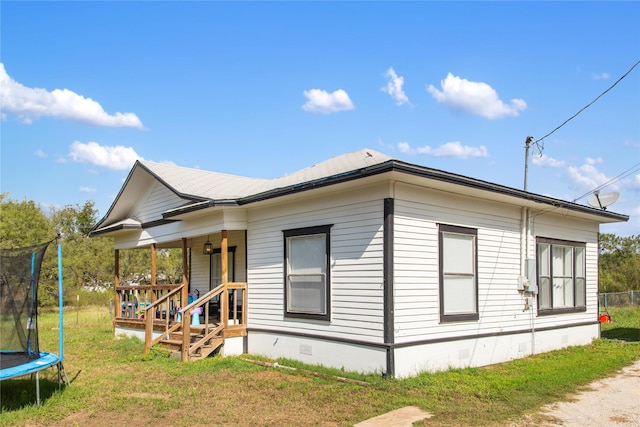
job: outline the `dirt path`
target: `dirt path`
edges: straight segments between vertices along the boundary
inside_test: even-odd
[[[516,427],[539,426],[589,427],[593,426],[640,427],[640,361],[623,369],[616,376],[597,381],[591,384],[588,389],[573,396],[570,402],[559,402],[543,407],[539,413],[524,417],[511,426]]]
[[[556,403],[544,406],[538,413],[527,415],[509,425],[509,427],[552,427],[556,426],[571,427],[640,427],[640,361],[621,370],[616,376],[603,379],[592,383],[586,390],[571,396],[570,401]],[[410,427],[414,422],[431,418],[430,414],[415,407],[405,407],[359,423],[353,427]]]

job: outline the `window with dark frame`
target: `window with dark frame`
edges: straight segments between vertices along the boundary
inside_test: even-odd
[[[586,311],[586,247],[585,243],[558,240],[538,237],[537,242],[537,255],[538,309],[538,315]]]
[[[285,274],[284,311],[285,317],[305,318],[325,320],[330,320],[330,271],[329,267],[330,251],[330,225],[288,230],[284,230],[285,266]]]
[[[477,251],[477,229],[439,224],[439,272],[440,318],[441,322],[475,320],[479,320],[478,303]]]

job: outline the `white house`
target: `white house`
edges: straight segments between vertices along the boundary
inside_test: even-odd
[[[278,179],[261,179],[235,176],[144,161],[137,161],[110,209],[91,235],[114,237],[115,249],[142,248],[183,247],[185,272],[182,288],[154,286],[151,299],[157,309],[147,311],[147,320],[137,320],[124,309],[134,288],[116,285],[116,333],[140,334],[142,323],[147,322],[147,343],[171,339],[155,323],[165,323],[165,332],[176,319],[176,306],[186,306],[187,293],[198,291],[200,299],[188,307],[205,307],[206,323],[218,328],[214,334],[224,354],[252,353],[275,358],[282,357],[354,371],[377,372],[398,377],[451,368],[488,365],[569,346],[586,344],[599,336],[598,307],[598,225],[629,220],[627,216],[397,160],[373,150],[365,149],[325,161]],[[175,317],[150,315],[164,312],[157,301],[172,290],[180,300],[164,307]],[[217,319],[215,299],[223,306]],[[207,241],[212,249],[203,254]]]

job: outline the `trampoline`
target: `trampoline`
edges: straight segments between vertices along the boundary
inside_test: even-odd
[[[38,408],[40,404],[39,372],[53,366],[58,367],[58,384],[61,388],[63,372],[65,379],[65,384],[70,385],[63,366],[63,303],[62,280],[62,257],[59,237],[43,244],[23,248],[0,249],[0,381],[28,375],[36,377],[36,397]],[[47,248],[53,240],[58,240],[58,276],[59,310],[59,355],[48,352],[40,351],[38,335],[38,285],[42,261]]]

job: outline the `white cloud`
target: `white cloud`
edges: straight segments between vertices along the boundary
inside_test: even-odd
[[[42,158],[48,157],[47,156],[47,155],[43,150],[39,149],[37,149],[34,153],[37,157]]]
[[[436,148],[427,145],[420,147],[413,148],[408,143],[404,142],[398,143],[398,150],[403,153],[412,155],[419,154],[424,154],[436,157],[452,157],[464,159],[471,157],[489,157],[487,148],[483,145],[478,147],[464,146],[458,141],[448,142]]]
[[[447,77],[441,81],[442,92],[432,85],[427,86],[427,91],[439,102],[453,109],[463,111],[483,117],[490,120],[498,119],[508,116],[517,116],[528,107],[526,103],[523,99],[512,99],[509,104],[505,104],[498,96],[497,92],[488,84],[481,82],[472,82],[453,75],[449,72]]]
[[[622,180],[623,185],[633,191],[640,191],[640,174],[636,174],[627,179]]]
[[[381,88],[382,91],[388,94],[395,100],[397,105],[400,106],[405,103],[409,103],[409,99],[403,90],[404,79],[402,76],[398,76],[393,68],[389,68],[385,74],[385,77],[388,79],[387,86]]]
[[[596,165],[604,161],[600,158],[587,158],[584,164],[578,167],[573,166],[569,166],[567,170],[570,179],[574,187],[581,191],[588,191],[596,188],[610,180],[611,179],[597,169]],[[616,190],[618,185],[613,184],[607,187]]]
[[[328,114],[341,111],[351,110],[355,108],[347,93],[340,88],[332,93],[319,89],[311,89],[311,90],[303,92],[305,97],[309,100],[301,107],[307,112]]]
[[[541,156],[533,156],[532,163],[537,166],[546,167],[553,167],[551,168],[563,167],[566,165],[566,161],[557,160],[546,155],[542,154]]]
[[[55,89],[51,91],[40,88],[29,88],[13,80],[6,72],[4,64],[0,63],[0,104],[3,110],[3,119],[7,118],[6,113],[15,114],[23,123],[30,124],[33,120],[43,117],[51,117],[59,119],[65,119],[92,125],[108,127],[129,127],[141,129],[143,126],[139,118],[133,113],[123,113],[117,112],[112,115],[106,113],[101,105],[90,98],[86,98],[67,89]]]
[[[78,163],[86,163],[115,170],[125,170],[131,168],[137,159],[142,159],[135,151],[132,147],[116,146],[102,146],[95,142],[90,142],[86,144],[76,141],[71,145],[69,157],[74,161]]]
[[[610,74],[606,72],[602,72],[604,73],[594,74],[593,77],[596,80],[607,80],[610,78]]]
[[[86,193],[95,193],[96,191],[96,189],[94,188],[83,186],[82,185],[79,189],[81,192]]]

